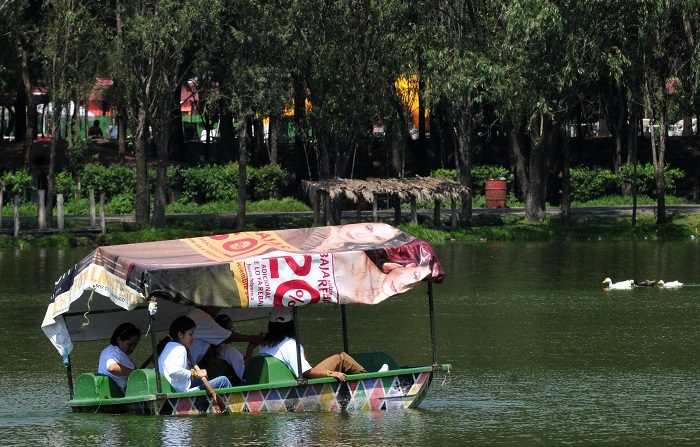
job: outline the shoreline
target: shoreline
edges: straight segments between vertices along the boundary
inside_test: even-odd
[[[676,205],[667,207],[667,224],[655,225],[655,206],[639,206],[636,227],[631,226],[631,206],[572,208],[572,223],[569,227],[562,223],[559,208],[549,208],[545,221],[538,223],[525,222],[523,208],[474,209],[471,227],[449,231],[450,210],[443,210],[441,230],[432,227],[432,210],[421,210],[418,215],[419,224],[407,223],[405,213],[399,227],[405,232],[434,244],[454,242],[523,241],[589,241],[612,240],[686,241],[691,242],[700,240],[700,205]],[[73,227],[81,231],[58,233],[55,229],[44,232],[28,229],[17,238],[12,237],[11,230],[4,225],[0,235],[0,248],[25,246],[58,247],[110,245],[230,233],[236,232],[236,213],[195,215],[191,214],[168,214],[166,227],[160,230],[135,228],[133,215],[106,216],[106,235],[99,234],[99,227],[86,227],[88,216],[71,216],[67,218],[67,228]],[[282,213],[250,213],[246,215],[246,231],[307,227],[313,225],[313,212],[286,212]],[[371,212],[363,211],[358,220],[356,211],[343,212],[342,223],[373,220]],[[393,210],[379,211],[379,221],[393,224]],[[33,217],[23,217],[21,221],[32,221]]]

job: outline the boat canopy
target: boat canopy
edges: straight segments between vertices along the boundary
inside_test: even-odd
[[[391,296],[404,292],[423,280],[440,282],[445,274],[431,246],[389,225],[381,223],[357,223],[347,225],[268,231],[244,232],[183,239],[99,247],[58,278],[41,327],[66,361],[72,349],[72,341],[109,339],[114,329],[122,322],[131,321],[143,330],[166,330],[173,319],[188,312],[191,306],[219,306],[236,321],[266,317],[273,307],[299,307],[314,303],[339,304],[376,304]]]

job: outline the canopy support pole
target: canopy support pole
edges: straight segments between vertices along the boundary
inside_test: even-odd
[[[435,336],[434,310],[433,295],[433,283],[428,281],[428,290],[429,312],[431,340],[432,360],[434,368],[437,364],[437,354]]]
[[[67,379],[69,394],[71,401],[74,397],[74,389],[73,382],[72,367],[71,363],[70,354],[67,358],[66,370],[67,372]]]
[[[306,385],[307,381],[304,377],[302,372],[301,351],[301,345],[299,341],[297,315],[297,311],[296,307],[292,307],[292,316],[294,323],[294,333],[296,345],[297,361],[297,370],[298,374],[297,379],[297,385]]]
[[[349,343],[348,339],[347,320],[346,307],[344,303],[340,305],[341,310],[342,328],[343,342],[344,352],[349,353]]]
[[[154,320],[153,315],[149,315],[149,323],[151,334],[152,356],[154,365],[156,384],[156,390],[158,394],[162,394],[161,374],[160,376],[158,357],[156,337],[155,332],[153,329]]]

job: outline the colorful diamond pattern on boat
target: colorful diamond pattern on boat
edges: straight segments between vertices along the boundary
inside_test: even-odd
[[[416,406],[424,396],[425,388],[430,382],[430,372],[417,373],[343,382],[336,382],[230,393],[221,395],[229,412],[264,413],[318,411],[328,412],[351,411],[371,411],[400,410]],[[159,410],[159,414],[172,414],[187,415],[219,412],[218,406],[212,404],[207,396],[198,396],[166,399]]]

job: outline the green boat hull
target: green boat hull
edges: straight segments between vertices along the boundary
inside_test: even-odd
[[[445,365],[394,369],[390,371],[349,375],[346,382],[340,382],[332,378],[313,379],[304,384],[298,384],[290,374],[286,381],[274,374],[283,370],[274,364],[263,378],[270,382],[218,389],[225,413],[243,413],[377,411],[403,410],[417,407],[423,400],[431,383],[434,371],[448,371],[451,365]],[[81,375],[76,384],[76,396],[68,403],[74,412],[90,412],[127,413],[149,415],[193,415],[222,413],[222,408],[211,400],[206,391],[172,392],[166,381],[162,381],[163,393],[156,393],[155,371],[151,369],[133,371],[129,379],[126,395],[120,397],[120,391],[107,377],[89,373]]]

